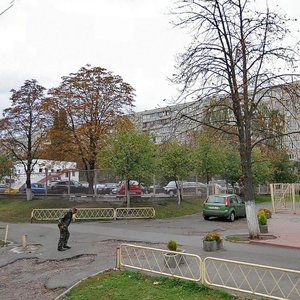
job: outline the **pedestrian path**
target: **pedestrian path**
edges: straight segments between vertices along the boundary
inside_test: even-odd
[[[274,239],[265,239],[252,241],[251,243],[270,245],[277,246],[292,248],[300,248],[300,241],[299,237],[300,229],[300,215],[284,212],[273,214],[271,219],[268,219],[268,234],[277,237]]]

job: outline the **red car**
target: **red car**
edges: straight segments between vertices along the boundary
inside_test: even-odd
[[[138,182],[134,180],[130,180],[129,183],[129,193],[131,197],[141,197],[143,189],[143,188]],[[119,185],[117,189],[117,197],[123,197],[125,194],[125,183],[123,180]]]

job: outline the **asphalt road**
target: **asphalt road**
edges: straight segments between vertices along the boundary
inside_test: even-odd
[[[21,277],[16,278],[10,273],[16,261],[24,258],[29,259],[34,258],[38,264],[55,261],[62,262],[54,266],[55,272],[48,274],[42,284],[48,289],[56,289],[60,291],[70,286],[82,278],[103,270],[115,267],[116,248],[121,242],[140,243],[150,243],[153,247],[166,248],[166,243],[171,239],[175,239],[187,252],[196,254],[203,258],[209,256],[286,268],[300,270],[299,255],[299,249],[292,249],[280,247],[242,243],[234,243],[224,240],[224,249],[213,253],[204,252],[202,248],[202,238],[208,232],[214,230],[219,231],[222,237],[235,234],[248,234],[246,219],[238,219],[232,223],[224,220],[216,220],[204,221],[200,213],[190,216],[160,220],[140,220],[106,221],[87,223],[72,223],[69,228],[71,233],[69,244],[73,247],[69,251],[57,252],[57,245],[59,233],[56,224],[40,224],[36,223],[30,224],[9,224],[8,240],[12,242],[9,246],[0,248],[0,278],[2,282],[0,286],[0,293],[7,292],[10,286],[3,284],[3,279],[7,278],[7,282],[15,279],[15,284],[22,280],[26,282],[30,281],[34,273],[27,272],[24,266],[19,268],[19,272],[23,272]],[[21,246],[21,238],[25,233],[28,238],[28,246],[25,250]],[[6,223],[0,223],[0,238],[4,237]],[[19,297],[7,295],[6,299],[27,299],[25,295]],[[82,263],[74,264],[74,260],[83,259]],[[35,299],[31,294],[28,298]],[[63,265],[68,260],[70,264]],[[40,278],[43,274],[41,270]]]

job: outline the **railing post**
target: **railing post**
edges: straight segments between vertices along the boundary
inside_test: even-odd
[[[121,251],[120,247],[117,247],[116,252],[116,269],[121,270]]]

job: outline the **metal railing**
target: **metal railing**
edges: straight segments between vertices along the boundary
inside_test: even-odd
[[[130,244],[122,244],[117,250],[117,268],[124,267],[148,272],[163,275],[194,281],[200,281],[205,285],[217,287],[272,299],[281,299],[300,300],[300,271],[269,266],[211,257],[208,257],[203,260],[198,256],[193,254],[178,252]],[[169,258],[168,253],[176,255],[171,259]]]
[[[133,218],[137,219],[142,218],[155,218],[155,209],[151,207],[143,207],[141,208],[116,208],[116,218],[119,219],[124,219]]]
[[[76,214],[75,219],[80,220],[109,220],[124,219],[128,219],[155,218],[155,212],[154,208],[150,207],[141,207],[139,208],[115,208],[117,209],[111,208],[79,208]],[[42,221],[58,220],[62,216],[66,209],[61,208],[59,209],[33,209],[31,213],[31,223],[33,220]]]
[[[211,286],[219,287],[246,293],[259,296],[267,297],[273,299],[300,299],[300,271],[280,268],[269,266],[230,260],[222,259],[212,257],[208,257],[203,260],[204,272],[204,279],[205,283]]]
[[[160,249],[129,244],[122,244],[119,249],[118,260],[118,265],[121,266],[139,270],[146,271],[157,274],[164,275],[195,281],[201,280],[201,274],[200,270],[201,260],[199,256],[183,252],[178,252]]]

